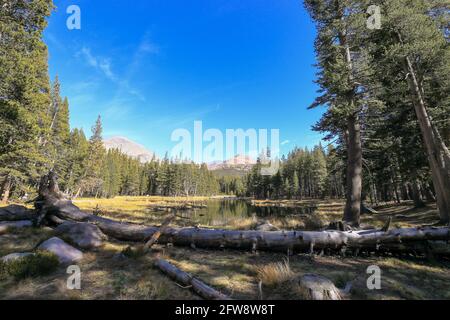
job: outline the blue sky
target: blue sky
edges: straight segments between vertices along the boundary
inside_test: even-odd
[[[294,0],[230,0],[196,0],[188,1],[162,0],[94,1],[82,0],[56,1],[57,10],[51,16],[44,38],[49,48],[49,64],[51,78],[58,74],[62,87],[62,94],[69,97],[72,127],[82,127],[88,135],[98,113],[102,116],[105,136],[125,136],[162,155],[176,144],[170,140],[172,131],[179,128],[193,130],[194,120],[202,120],[204,128],[231,129],[280,129],[281,151],[286,153],[295,146],[311,146],[319,142],[321,136],[310,128],[319,119],[323,110],[306,110],[316,95],[313,42],[315,37],[314,26],[300,1]],[[81,30],[68,30],[66,8],[74,4],[81,8]]]

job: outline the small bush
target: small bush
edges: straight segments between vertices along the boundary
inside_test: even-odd
[[[59,262],[58,257],[54,254],[50,252],[46,251],[37,251],[34,255],[30,255],[13,261],[0,263],[0,278],[2,277],[11,276],[18,280],[30,277],[34,277],[46,275],[52,272],[58,268]]]
[[[3,280],[7,278],[8,274],[7,270],[6,263],[5,263],[2,261],[0,261],[0,280]]]
[[[342,273],[340,273],[333,278],[335,279],[333,279],[336,286],[336,287],[341,288],[345,288],[348,283],[355,278],[350,274]]]
[[[144,246],[140,245],[139,245],[135,247],[127,246],[123,251],[122,249],[122,254],[129,258],[133,259],[137,259],[145,255]]]

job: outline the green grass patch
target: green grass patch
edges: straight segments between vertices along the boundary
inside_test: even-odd
[[[56,270],[59,264],[58,257],[54,254],[50,252],[46,251],[37,251],[34,255],[30,255],[13,261],[7,262],[0,262],[0,279],[4,279],[10,276],[17,280],[25,279],[26,278],[42,276],[47,275]]]

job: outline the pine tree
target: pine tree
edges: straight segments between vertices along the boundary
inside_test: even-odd
[[[377,69],[390,74],[393,70],[397,76],[393,84],[402,87],[406,84],[406,93],[418,120],[423,142],[428,158],[439,210],[442,222],[450,222],[450,153],[446,145],[446,140],[440,132],[448,132],[449,125],[447,120],[450,109],[449,96],[450,80],[450,67],[448,63],[450,55],[450,49],[446,40],[446,32],[440,21],[441,14],[435,9],[444,6],[444,1],[412,0],[394,0],[390,1],[376,1],[384,14],[384,27],[371,35],[373,63]],[[379,72],[380,79],[385,80],[385,76]]]
[[[14,187],[19,194],[24,185],[36,182],[41,174],[47,169],[48,160],[41,147],[42,141],[49,135],[46,126],[49,122],[46,113],[50,101],[47,59],[47,48],[42,39],[42,33],[47,24],[46,18],[50,15],[53,5],[52,0],[38,0],[34,1],[10,0],[2,4],[0,18],[0,177],[1,194],[3,194],[2,201],[6,203]]]
[[[69,103],[67,97],[63,100],[60,95],[60,89],[61,87],[57,76],[54,81],[51,93],[52,99],[51,97],[52,102],[50,106],[49,116],[51,120],[50,128],[51,132],[51,139],[47,147],[50,153],[51,160],[54,168],[53,168],[59,176],[58,180],[61,187],[64,188],[67,182],[65,178],[67,175],[69,145],[70,135],[69,112]]]
[[[344,220],[350,224],[358,226],[360,221],[362,185],[362,156],[361,119],[363,108],[367,103],[364,99],[364,87],[365,81],[362,77],[366,74],[360,71],[367,67],[367,62],[361,49],[360,37],[366,33],[364,1],[320,0],[306,0],[304,4],[316,23],[318,31],[315,47],[320,71],[318,82],[321,95],[310,107],[327,106],[327,111],[315,129],[319,131],[331,132],[331,136],[341,136],[346,145],[347,154],[346,205],[344,213]]]
[[[319,195],[321,197],[325,197],[326,181],[328,175],[327,168],[326,156],[323,150],[321,145],[314,147],[312,154],[312,159],[313,163],[312,172],[314,184],[314,188],[316,195]]]
[[[90,194],[96,197],[100,194],[103,182],[102,177],[102,171],[104,162],[105,154],[105,149],[103,144],[102,131],[102,127],[101,118],[102,117],[98,116],[96,123],[92,128],[92,135],[89,142],[88,156],[86,160],[85,171],[83,182],[84,186],[84,190]]]
[[[292,186],[292,193],[295,199],[299,197],[299,180],[298,176],[297,171],[294,171],[294,174],[292,180],[293,185]]]
[[[85,175],[86,169],[85,167],[89,149],[89,143],[83,131],[83,130],[74,128],[70,135],[68,152],[67,157],[67,165],[66,176],[64,179],[66,182],[65,193],[70,194],[74,194],[78,195],[81,191],[81,182]]]

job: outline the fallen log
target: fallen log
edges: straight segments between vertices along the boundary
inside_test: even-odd
[[[433,251],[433,246],[423,246],[421,251],[417,243],[426,243],[430,241],[449,241],[449,227],[436,228],[434,227],[393,229],[385,232],[377,230],[373,231],[258,231],[254,230],[246,231],[191,228],[166,228],[162,231],[158,238],[160,244],[171,243],[176,246],[184,246],[219,249],[223,248],[247,250],[254,250],[290,252],[311,252],[329,249],[334,251],[359,250],[374,252],[390,251],[395,252],[409,252],[426,253],[428,249]],[[51,211],[60,219],[94,223],[107,235],[119,240],[141,242],[152,237],[159,229],[158,227],[124,223],[88,214],[75,209],[73,204],[59,202],[55,205],[64,204],[60,211],[56,205]],[[438,254],[447,252],[440,247]]]
[[[155,266],[170,277],[181,284],[185,286],[190,286],[194,292],[203,298],[209,300],[230,300],[230,298],[211,287],[206,284],[200,280],[185,272],[179,269],[165,260],[161,259],[156,259]]]
[[[361,203],[361,214],[367,214],[371,215],[374,214],[378,214],[378,212],[374,209],[370,207],[368,207],[365,203]]]
[[[433,253],[434,246],[426,244],[435,241],[444,241],[448,244],[450,233],[448,227],[431,227],[394,229],[387,231],[374,230],[348,231],[327,230],[323,231],[263,231],[251,230],[247,231],[192,228],[172,228],[166,227],[161,233],[158,242],[162,244],[170,243],[176,246],[182,246],[221,249],[255,250],[289,252],[308,252],[312,253],[326,250],[332,252],[357,252],[362,251],[373,252],[417,253],[424,254]],[[152,237],[161,228],[128,223],[123,223],[83,212],[69,200],[63,198],[57,191],[57,184],[52,178],[47,183],[47,187],[41,187],[40,196],[36,204],[36,210],[42,214],[46,220],[55,215],[59,220],[69,220],[96,224],[107,236],[126,241],[144,242]],[[440,245],[437,254],[447,254]]]

